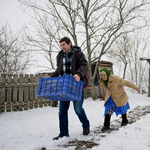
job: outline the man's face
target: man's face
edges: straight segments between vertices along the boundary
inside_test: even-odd
[[[62,50],[66,53],[68,53],[71,49],[71,43],[70,41],[68,45],[65,41],[64,41],[60,43],[60,46]]]

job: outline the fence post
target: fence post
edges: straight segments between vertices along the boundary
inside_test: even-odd
[[[37,92],[38,86],[39,85],[35,86],[35,95],[34,93],[35,97],[34,95],[35,101],[34,108],[37,108],[38,106],[38,99]],[[38,84],[39,82],[39,77],[36,73],[35,78],[35,84]]]
[[[7,90],[7,100],[6,111],[11,111],[11,100],[12,96],[11,98],[12,92],[12,87],[8,87]],[[12,74],[8,74],[7,79],[7,84],[10,85],[12,84]],[[7,105],[8,105],[8,106],[7,107]]]
[[[13,91],[13,104],[12,109],[13,111],[17,111],[17,94],[18,96],[17,91],[18,87],[14,86]],[[16,85],[17,85],[18,81],[18,76],[19,75],[15,74],[13,76],[13,84]]]
[[[19,77],[19,85],[20,83],[19,90],[19,99],[18,110],[21,111],[22,111],[23,101],[23,86],[22,88],[23,82],[23,74],[20,74]]]
[[[30,74],[30,85],[29,90],[30,88],[29,93],[29,100],[30,104],[29,102],[29,108],[32,109],[33,107],[33,74]]]
[[[28,110],[28,89],[29,89],[27,85],[28,83],[28,78],[29,78],[28,74],[25,74],[25,81],[24,81],[26,86],[24,88],[24,110]]]
[[[44,98],[39,97],[39,101],[40,101],[39,103],[39,107],[43,107],[43,101],[42,103],[43,99]],[[43,74],[39,74],[40,77],[43,77]]]
[[[4,112],[5,110],[5,105],[4,107],[5,103],[5,94],[6,90],[5,92],[5,87],[3,87],[1,88],[1,92],[0,105],[0,112]],[[6,79],[6,74],[1,74],[1,85],[5,85]]]
[[[48,78],[48,74],[44,74],[44,78]],[[44,102],[44,106],[47,106],[48,102],[46,102],[48,101]]]

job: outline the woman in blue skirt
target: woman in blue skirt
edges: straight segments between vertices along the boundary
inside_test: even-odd
[[[106,68],[102,68],[100,71],[101,79],[98,81],[101,83],[101,87],[105,89],[106,93],[106,95],[104,103],[105,108],[104,117],[105,115],[104,121],[104,125],[101,130],[103,131],[109,129],[110,127],[110,120],[111,116],[115,111],[116,116],[121,115],[122,115],[122,121],[121,126],[124,126],[128,124],[128,121],[126,113],[128,109],[130,109],[129,103],[128,100],[129,97],[127,95],[124,89],[124,86],[126,86],[134,89],[140,92],[140,89],[134,84],[133,83],[123,79],[116,75],[110,74],[109,70]]]

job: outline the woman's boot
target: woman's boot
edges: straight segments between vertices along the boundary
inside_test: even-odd
[[[126,114],[122,114],[122,121],[121,126],[126,126],[128,123],[127,114],[125,113]]]
[[[106,114],[105,117],[104,121],[104,125],[101,130],[102,131],[108,130],[110,127],[110,121],[111,115]]]

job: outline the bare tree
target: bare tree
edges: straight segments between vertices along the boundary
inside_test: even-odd
[[[129,59],[129,71],[127,72],[128,78],[129,79],[141,88],[142,87],[146,85],[143,85],[147,82],[144,83],[144,81],[148,81],[148,69],[147,69],[145,69],[146,65],[147,67],[148,68],[148,63],[147,65],[142,62],[141,63],[140,58],[144,57],[147,53],[146,53],[149,45],[149,41],[147,41],[148,37],[149,36],[144,37],[143,38],[142,33],[138,32],[135,34],[135,38],[130,40],[131,43],[132,41],[132,49],[130,49],[130,53],[131,57]],[[147,86],[148,88],[148,83]]]
[[[24,73],[26,70],[29,63],[29,53],[26,53],[25,49],[26,48],[22,46],[20,42],[19,44],[19,36],[17,35],[14,36],[14,35],[8,24],[6,24],[0,28],[0,61],[1,73],[7,73],[5,74],[14,73]]]
[[[123,79],[125,79],[126,71],[127,67],[129,63],[130,57],[131,57],[130,53],[132,49],[133,45],[133,43],[132,43],[127,35],[128,34],[123,34],[125,35],[120,36],[114,43],[113,49],[112,47],[108,55],[108,57],[109,57],[114,61],[115,61],[116,64],[119,65],[119,63],[123,63],[124,67],[124,69],[122,66],[123,70]]]
[[[149,85],[144,81],[148,81],[148,70],[144,68],[149,64],[144,63],[140,61],[140,58],[148,55],[147,53],[149,42],[149,37],[144,35],[143,37],[143,31],[140,30],[136,32],[135,31],[134,36],[131,34],[125,34],[116,40],[113,49],[110,51],[109,56],[114,63],[118,66],[121,64],[121,68],[123,73],[123,77],[125,80],[125,76],[126,74],[126,78],[132,82],[133,82],[141,88],[144,87],[144,89]],[[116,68],[119,70],[119,67]],[[124,64],[124,68],[123,66]]]
[[[49,0],[45,2],[39,3],[35,1],[23,0],[18,0],[27,7],[36,12],[39,11],[45,15],[50,16],[51,22],[55,22],[56,26],[51,26],[55,24],[49,24],[50,27],[53,28],[54,33],[58,33],[54,36],[51,32],[50,36],[55,37],[56,41],[61,37],[65,35],[66,36],[70,36],[73,40],[75,44],[81,46],[88,59],[89,67],[89,73],[91,82],[91,91],[93,99],[97,99],[96,98],[94,87],[94,79],[95,79],[99,62],[102,56],[108,53],[112,45],[120,35],[131,32],[138,29],[146,26],[147,22],[146,17],[143,12],[147,10],[149,2],[148,0],[141,0],[132,2],[128,0],[105,0],[101,1],[93,0],[94,1],[88,0],[80,0],[76,1],[70,0]],[[97,61],[94,73],[92,73],[92,61]],[[51,47],[51,51],[56,48]],[[136,22],[140,22],[137,24]],[[97,56],[95,59],[95,55]]]
[[[23,29],[26,36],[26,39],[22,40],[26,42],[24,43],[32,47],[31,51],[36,51],[40,53],[44,53],[44,54],[46,58],[49,62],[50,64],[49,69],[54,69],[55,65],[53,59],[55,55],[59,50],[60,52],[59,42],[60,38],[69,34],[70,34],[73,39],[75,45],[78,45],[77,41],[76,24],[76,11],[72,11],[74,5],[72,2],[72,4],[67,1],[64,4],[63,1],[49,1],[43,4],[47,7],[44,9],[42,3],[38,4],[37,5],[36,1],[28,1],[24,0],[26,1],[19,1],[22,3],[26,6],[32,8],[32,13],[30,13],[34,22],[32,27],[33,30],[32,35],[29,31],[27,27]],[[67,9],[70,7],[72,9]],[[63,9],[60,8],[64,7],[63,8]],[[34,23],[36,22],[37,24]]]
[[[56,32],[52,26],[55,26],[50,24],[49,18],[48,18],[45,16],[41,16],[38,14],[40,13],[35,10],[33,11],[37,14],[36,15],[33,19],[33,20],[35,19],[38,23],[38,25],[33,25],[34,28],[33,31],[30,31],[27,26],[26,28],[25,26],[24,31],[24,37],[22,41],[25,44],[31,47],[27,50],[32,51],[40,53],[45,56],[49,63],[50,64],[48,68],[51,69],[55,69],[55,65],[53,58],[53,54],[57,54],[59,50],[59,45],[57,37],[59,37],[59,32],[56,28]],[[46,68],[48,67],[44,66],[42,66]],[[55,23],[57,23],[56,21]],[[40,67],[42,67],[41,65]]]

